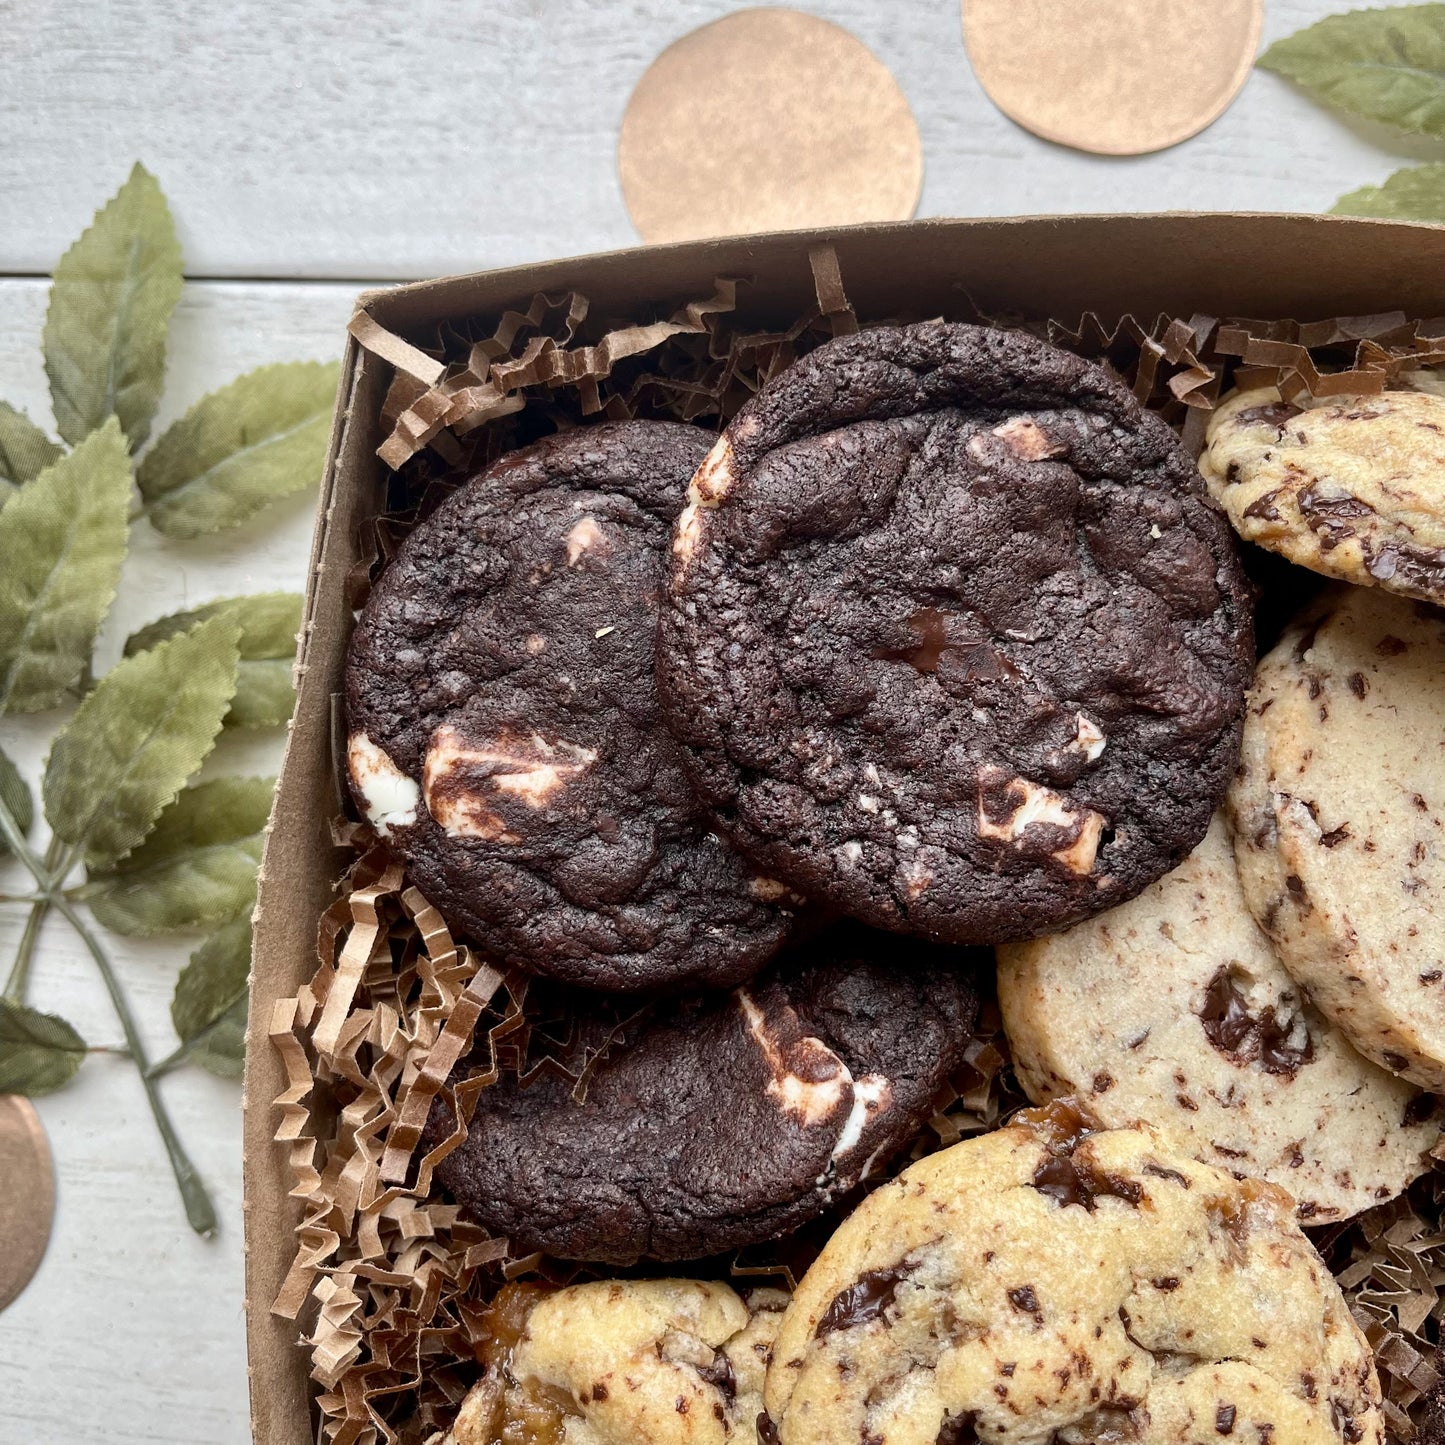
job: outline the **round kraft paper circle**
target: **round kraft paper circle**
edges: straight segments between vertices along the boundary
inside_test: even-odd
[[[39,1116],[28,1099],[15,1095],[0,1095],[0,1310],[4,1310],[20,1295],[39,1267],[49,1241],[55,1205],[54,1171],[49,1143]]]
[[[645,242],[663,242],[803,227],[908,219],[917,205],[922,183],[922,151],[918,128],[904,95],[889,70],[850,32],[817,17],[786,9],[759,8],[736,12],[687,34],[664,50],[643,75],[627,104],[618,144],[618,169],[627,210]]]
[[[961,0],[965,44],[975,73],[991,101],[1011,119],[1042,138],[1082,150],[1111,155],[1133,155],[1159,150],[1188,139],[1216,120],[1233,100],[1252,70],[1262,27],[1262,0],[1092,0]]]

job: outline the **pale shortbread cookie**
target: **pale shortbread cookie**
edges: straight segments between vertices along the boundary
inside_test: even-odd
[[[779,1445],[958,1445],[981,1440],[993,1445],[1072,1445],[1109,1440],[1167,1445],[1229,1440],[1246,1445],[1376,1445],[1383,1440],[1379,1387],[1370,1351],[1329,1272],[1294,1221],[1292,1199],[1273,1185],[1233,1176],[1176,1153],[1148,1126],[1087,1135],[1087,1121],[1058,1103],[1039,1115],[925,1158],[869,1197],[837,1231],[807,1274],[782,1320],[764,1392]]]
[[[1413,597],[1445,603],[1445,397],[1414,390],[1285,402],[1276,388],[1259,388],[1231,395],[1211,416],[1200,466],[1209,488],[1241,536],[1314,571],[1365,586],[1378,586]]]
[[[1217,816],[1204,841],[1183,864],[1131,902],[1058,935],[998,950],[998,996],[1018,1078],[1036,1104],[1064,1095],[1077,1095],[1110,1128],[1146,1119],[1177,1149],[1232,1172],[1260,1177],[1290,1190],[1303,1223],[1342,1219],[1396,1195],[1428,1167],[1427,1152],[1439,1136],[1431,1098],[1361,1057],[1334,1027],[1305,1002],[1244,903],[1227,828]]]
[[[755,1290],[746,1302],[728,1285],[684,1279],[597,1281],[543,1295],[530,1310],[509,1359],[499,1364],[467,1396],[445,1445],[655,1445],[752,1445],[766,1367],[787,1296],[779,1290]]]
[[[1296,982],[1362,1053],[1427,1089],[1445,1091],[1445,614],[1374,590],[1341,589],[1290,630],[1260,665],[1247,718],[1242,767],[1228,801],[1244,897]]]

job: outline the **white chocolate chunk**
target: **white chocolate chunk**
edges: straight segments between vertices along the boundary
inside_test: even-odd
[[[731,488],[733,481],[732,469],[733,455],[730,440],[725,436],[720,438],[706,457],[693,478],[689,488],[689,499],[705,507],[716,507]]]
[[[934,871],[916,854],[907,859],[903,864],[900,871],[903,879],[903,892],[908,899],[915,902],[925,894],[934,880]]]
[[[882,1075],[868,1074],[854,1083],[852,1107],[835,1144],[831,1157],[834,1162],[857,1145],[870,1116],[886,1104],[891,1094],[891,1082]]]
[[[1029,830],[1039,826],[1054,826],[1078,829],[1075,839],[1064,848],[1050,851],[1050,855],[1080,876],[1092,872],[1106,819],[1091,810],[1077,811],[1059,794],[1028,779],[1020,777],[1010,780],[1006,792],[1014,808],[1001,822],[990,817],[984,806],[982,780],[978,805],[977,824],[979,836],[1019,847],[1026,846]]]
[[[565,741],[551,742],[534,733],[525,738],[503,736],[487,747],[471,747],[450,724],[442,724],[433,735],[424,764],[422,791],[429,814],[452,837],[476,837],[485,841],[512,844],[520,841],[493,809],[498,795],[505,795],[535,809],[543,806],[566,784],[597,761],[597,752]],[[475,779],[464,786],[455,779],[457,774],[473,774]]]
[[[1050,436],[1033,417],[1021,416],[1012,418],[986,433],[975,434],[968,443],[969,452],[985,459],[990,449],[990,437],[1001,440],[1014,456],[1025,461],[1038,461],[1062,454],[1066,449],[1065,444]]]
[[[586,515],[573,526],[567,534],[567,561],[569,567],[575,566],[584,554],[606,541],[605,535],[594,517]]]
[[[689,486],[687,503],[674,525],[672,547],[673,555],[685,563],[691,560],[696,551],[701,535],[700,509],[717,507],[733,483],[732,468],[733,455],[730,440],[725,436],[719,439],[702,463]]]
[[[1082,713],[1076,713],[1076,737],[1068,746],[1069,750],[1080,753],[1090,762],[1097,760],[1107,746],[1107,736],[1100,727]]]
[[[1052,437],[1031,417],[1016,417],[993,429],[993,435],[1003,440],[1020,459],[1034,461],[1062,454],[1066,449],[1063,443]]]
[[[791,890],[779,880],[762,876],[755,876],[749,881],[748,890],[751,895],[761,901],[772,903],[791,896]]]
[[[801,1040],[798,1047],[817,1058],[822,1066],[832,1070],[826,1077],[804,1078],[790,1070],[776,1041],[767,1030],[765,1016],[745,989],[737,995],[750,1032],[757,1043],[771,1075],[766,1092],[778,1100],[782,1108],[805,1126],[815,1125],[837,1110],[853,1083],[851,1073],[844,1062],[820,1040],[810,1035]]]
[[[354,733],[348,738],[347,761],[352,781],[364,799],[366,819],[380,836],[387,837],[392,829],[410,826],[416,822],[421,790],[416,781],[398,769],[388,754],[363,733]]]

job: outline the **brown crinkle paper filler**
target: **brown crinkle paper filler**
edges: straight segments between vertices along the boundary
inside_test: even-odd
[[[337,837],[356,857],[319,929],[317,970],[295,996],[275,1003],[269,1033],[287,1068],[275,1139],[287,1151],[301,1213],[293,1264],[272,1309],[299,1324],[317,1387],[318,1439],[333,1445],[436,1445],[478,1373],[486,1303],[505,1280],[531,1274],[556,1284],[588,1276],[585,1269],[513,1252],[431,1191],[434,1166],[465,1138],[465,1124],[425,1151],[422,1133],[435,1098],[446,1091],[454,1119],[467,1120],[479,1094],[502,1077],[560,1070],[584,1098],[590,1071],[612,1046],[624,1017],[578,1030],[547,992],[454,941],[443,919],[363,824],[338,821]],[[746,282],[720,277],[711,292],[649,320],[600,321],[580,294],[540,295],[494,324],[457,323],[420,342],[395,336],[362,311],[349,328],[359,344],[392,367],[379,454],[394,472],[386,513],[368,524],[349,596],[357,607],[410,528],[466,476],[504,451],[590,418],[667,417],[722,426],[765,381],[825,340],[858,330],[835,251],[824,245],[811,253],[818,305],[785,329],[750,330],[741,319]],[[1232,386],[1277,386],[1286,398],[1379,392],[1408,370],[1445,363],[1445,321],[1414,321],[1399,313],[1304,322],[1166,316],[1109,321],[1087,313],[1073,326],[1037,318],[989,316],[975,308],[959,318],[1022,328],[1111,366],[1143,404],[1167,418],[1198,451],[1209,411]],[[1445,1309],[1445,1174],[1435,1173],[1353,1222],[1311,1231],[1376,1351],[1391,1438],[1400,1444],[1445,1442],[1445,1360],[1439,1352]],[[911,1153],[894,1166],[995,1127],[1026,1101],[1015,1083],[996,1006],[988,1001],[971,1051]],[[856,1196],[793,1238],[698,1267],[792,1286]]]

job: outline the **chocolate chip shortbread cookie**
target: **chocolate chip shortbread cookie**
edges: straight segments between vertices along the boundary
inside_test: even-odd
[[[1370,1350],[1329,1273],[1294,1221],[1288,1194],[1178,1155],[1147,1126],[1090,1134],[1078,1113],[1058,1106],[924,1159],[869,1197],[838,1230],[808,1272],[783,1318],[765,1385],[766,1408],[780,1445],[873,1441],[879,1445],[1131,1441],[1147,1445],[1197,1445],[1220,1438],[1277,1445],[1376,1445],[1383,1440],[1379,1387]]]
[[[690,747],[692,779],[725,833],[768,874],[877,925],[961,944],[1023,938],[1076,921],[1133,896],[1197,844],[1235,764],[1240,713],[1253,657],[1248,595],[1230,533],[1173,432],[1104,370],[1023,334],[939,322],[866,331],[821,347],[772,381],[733,420],[696,476],[674,534],[672,583],[660,626],[659,686],[670,725]]]
[[[787,1295],[776,1289],[759,1289],[742,1298],[726,1284],[684,1279],[596,1281],[551,1292],[528,1284],[506,1285],[487,1310],[486,1374],[467,1396],[443,1445],[691,1445],[750,1445],[762,1406],[763,1379]]]
[[[570,1079],[547,1073],[523,1087],[512,1077],[480,1092],[464,1143],[437,1165],[437,1176],[470,1216],[509,1238],[516,1253],[540,1250],[563,1257],[616,1263],[697,1258],[778,1236],[816,1216],[912,1139],[948,1074],[962,1062],[977,1009],[969,960],[955,953],[847,924],[733,994],[674,1001],[633,1017],[589,1076],[581,1102]],[[452,1130],[445,1099],[435,1105],[430,1126],[433,1141]]]
[[[1430,1090],[1445,1091],[1445,612],[1375,590],[1338,589],[1290,630],[1260,665],[1248,712],[1242,766],[1228,802],[1246,900],[1293,978],[1364,1055]]]
[[[454,925],[506,962],[588,986],[615,990],[729,984],[752,974],[777,950],[790,928],[790,897],[785,887],[742,862],[706,825],[690,796],[677,746],[660,721],[653,674],[655,620],[669,529],[708,438],[696,429],[673,423],[637,422],[575,429],[503,457],[416,527],[375,587],[352,638],[346,677],[351,785],[359,809],[407,862],[413,879]]]
[[[1240,535],[1315,571],[1363,586],[1378,586],[1416,598],[1445,603],[1445,397],[1407,390],[1286,403],[1274,387],[1238,392],[1212,414],[1200,466],[1210,488]]]
[[[1178,1150],[1222,1168],[1282,1185],[1295,1197],[1301,1222],[1318,1223],[1347,1217],[1399,1193],[1429,1166],[1428,1151],[1439,1137],[1433,1099],[1365,1059],[1304,999],[1245,905],[1227,829],[1217,816],[1203,842],[1182,865],[1129,903],[1053,937],[999,948],[998,996],[1019,1080],[1035,1103],[1073,1094],[1111,1128],[1147,1120]]]

